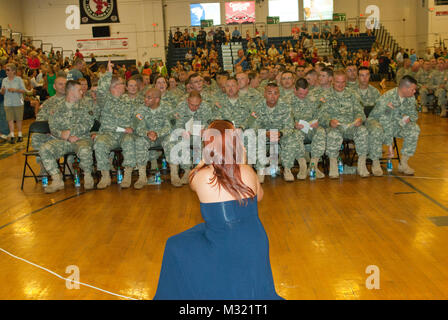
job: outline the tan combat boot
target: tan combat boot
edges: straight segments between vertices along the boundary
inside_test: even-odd
[[[307,176],[307,163],[305,158],[300,158],[299,160],[298,158],[299,167],[300,169],[298,174],[297,175],[297,179],[300,180],[305,180]]]
[[[440,116],[444,118],[447,117],[447,107],[445,106],[441,108],[441,112]]]
[[[181,187],[182,185],[182,184],[178,175],[178,171],[179,167],[178,165],[171,164],[168,166],[170,166],[171,184],[176,187]]]
[[[131,185],[132,180],[132,176],[133,168],[129,167],[125,167],[124,169],[124,173],[123,178],[121,185],[122,188],[129,188]]]
[[[189,175],[191,170],[190,169],[186,169],[184,174],[182,178],[181,177],[180,182],[184,185],[188,184],[189,182]]]
[[[135,182],[134,187],[136,189],[142,189],[148,182],[147,176],[146,173],[146,165],[144,165],[138,167],[139,177],[137,181]]]
[[[372,174],[377,177],[379,177],[383,176],[383,171],[379,160],[373,160],[372,165]]]
[[[423,107],[422,105],[422,112],[424,113],[428,113],[428,108],[425,104]]]
[[[315,168],[316,176],[317,179],[321,179],[325,178],[325,174],[319,170],[318,165],[319,159],[315,158],[312,158],[310,161],[310,168],[308,170],[309,173],[311,166],[311,164],[315,163],[314,164]]]
[[[94,188],[94,181],[92,176],[90,172],[84,172],[84,186],[85,190],[90,190]]]
[[[371,176],[370,175],[369,171],[367,170],[366,163],[366,156],[359,156],[358,159],[357,170],[358,174],[363,178]]]
[[[97,186],[97,189],[104,189],[111,185],[111,179],[109,170],[102,170],[101,173],[101,177],[100,181]]]
[[[51,176],[52,180],[52,182],[49,186],[45,188],[45,193],[53,193],[60,190],[64,189],[64,183],[62,179],[62,177],[60,173]]]
[[[330,169],[329,176],[331,179],[335,179],[339,178],[339,174],[337,160],[336,158],[330,158]]]
[[[258,171],[257,169],[257,174],[260,184],[263,184],[264,182],[265,176],[263,172],[263,169],[259,169]]]
[[[284,168],[283,175],[285,181],[290,182],[294,181],[294,177],[292,173],[291,172],[290,168]]]
[[[398,171],[406,175],[414,175],[415,171],[415,170],[409,167],[407,161],[408,163],[409,157],[407,156],[403,156],[402,155],[401,160],[398,166]]]

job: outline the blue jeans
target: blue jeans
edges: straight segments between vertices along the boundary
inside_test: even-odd
[[[3,102],[0,102],[0,133],[3,134],[8,135],[10,132],[9,128],[8,123],[6,120],[6,115]]]

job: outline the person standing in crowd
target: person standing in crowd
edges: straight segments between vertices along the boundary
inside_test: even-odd
[[[24,99],[23,95],[25,92],[25,86],[21,77],[16,76],[17,66],[12,63],[6,64],[6,71],[7,77],[3,79],[0,93],[4,96],[4,107],[6,115],[6,119],[8,122],[10,132],[9,137],[9,141],[11,144],[15,144],[14,133],[15,129],[14,120],[17,124],[18,134],[17,142],[23,142],[22,131],[22,125],[24,109]]]
[[[4,142],[8,140],[8,136],[10,132],[9,129],[8,123],[6,119],[6,116],[4,108],[4,95],[0,94],[0,142]],[[4,64],[0,64],[0,83],[2,83],[3,79],[7,77]]]

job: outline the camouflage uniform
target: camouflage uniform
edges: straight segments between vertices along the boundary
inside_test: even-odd
[[[244,103],[254,105],[261,101],[263,98],[263,96],[258,90],[251,87],[250,87],[246,90],[248,91],[239,91],[239,95],[240,99],[244,100]]]
[[[319,159],[320,157],[324,155],[326,146],[326,132],[324,128],[320,125],[322,118],[320,111],[319,105],[317,103],[313,103],[307,96],[305,99],[300,99],[296,97],[292,101],[292,110],[294,122],[299,122],[301,119],[310,123],[314,120],[319,120],[319,128],[310,130],[307,134],[300,130],[297,131],[300,137],[300,143],[298,149],[300,153],[298,158],[303,158],[305,155],[305,149],[304,144],[306,140],[311,142],[311,158]]]
[[[207,102],[203,101],[200,106],[199,109],[194,112],[189,108],[187,100],[183,100],[178,106],[176,110],[175,117],[175,121],[173,129],[185,129],[187,123],[192,119],[201,123],[202,128],[207,128],[210,123],[217,118],[212,112],[212,108]],[[172,141],[170,135],[170,140],[165,151],[171,155],[171,151],[175,145],[183,140],[179,137]],[[191,163],[180,163],[182,169],[187,170],[191,169]],[[172,159],[171,159],[171,163],[180,164]],[[192,140],[194,135],[190,135],[190,143]]]
[[[94,122],[94,117],[93,112],[79,103],[74,103],[62,102],[55,113],[49,119],[49,124],[52,136],[57,137],[41,146],[39,153],[42,159],[42,163],[49,174],[53,176],[59,174],[59,168],[56,160],[65,154],[71,152],[75,152],[80,160],[80,168],[87,173],[91,173],[93,169],[92,144],[90,136],[90,131]],[[62,130],[70,130],[70,136],[77,136],[79,140],[72,143],[68,141],[60,139]]]
[[[426,71],[425,72],[422,68],[421,72],[419,71],[416,81],[417,79],[419,87],[420,101],[421,105],[426,106],[427,106],[429,102],[428,100],[429,90],[432,89],[432,82],[433,72],[432,70]],[[422,86],[426,86],[426,88],[422,88]]]
[[[447,91],[446,87],[444,88],[440,88],[440,85],[446,85],[447,83],[447,75],[446,71],[441,71],[437,70],[433,72],[432,83],[432,88],[435,92],[435,94],[438,100],[438,104],[443,110],[446,106],[447,99],[446,97]]]
[[[109,152],[113,149],[121,147],[123,155],[123,167],[135,167],[136,162],[135,155],[135,150],[134,135],[116,131],[118,127],[123,128],[133,127],[134,112],[132,104],[127,96],[115,97],[109,91],[112,74],[108,72],[99,80],[98,91],[98,103],[102,109],[100,121],[101,125],[99,133],[95,139],[94,147],[98,170],[105,171],[110,170]]]
[[[235,127],[245,129],[249,126],[250,110],[248,102],[240,97],[238,98],[232,103],[227,95],[224,99],[220,100],[218,110],[218,114],[215,119],[227,120],[232,121]]]
[[[300,137],[299,133],[295,128],[295,124],[292,115],[291,106],[284,101],[279,99],[276,105],[272,108],[267,105],[265,100],[261,102],[254,108],[256,115],[256,128],[259,129],[272,130],[277,129],[280,134],[281,132],[281,137],[279,141],[279,154],[284,168],[292,168],[294,164],[295,159],[299,158],[301,154],[304,154],[304,149],[300,151]],[[266,164],[259,160],[264,158],[259,156],[256,166],[257,170],[264,168]]]
[[[407,68],[401,67],[397,72],[396,77],[396,81],[397,85],[398,85],[400,81],[404,76],[408,75],[414,77],[415,77],[415,73],[413,72],[411,67]]]
[[[378,136],[382,139],[375,139],[371,141],[375,142],[370,146],[370,156],[371,160],[378,159],[382,156],[382,145],[384,144],[389,146],[393,145],[393,137],[400,137],[405,138],[401,152],[403,156],[410,156],[414,155],[417,145],[420,129],[417,124],[418,114],[416,110],[416,102],[414,97],[401,99],[398,95],[398,89],[396,88],[385,93],[377,102],[368,119],[368,123],[374,123],[375,126],[380,126],[382,135]],[[410,122],[404,125],[401,118],[406,115],[410,117]],[[393,110],[390,106],[393,106]]]
[[[280,92],[280,99],[284,100],[287,103],[292,103],[292,101],[295,97],[294,92],[294,88],[290,89],[291,90],[286,90],[282,87],[280,86],[279,90]]]
[[[56,111],[58,106],[60,106],[63,101],[65,101],[65,96],[57,97],[59,96],[55,95],[51,97],[44,102],[36,117],[36,121],[48,121],[50,116],[54,115]],[[39,150],[42,145],[51,140],[55,138],[49,134],[34,133],[31,138],[31,144],[34,150]],[[40,162],[40,158],[36,156],[36,162],[38,163]]]
[[[343,139],[353,139],[355,143],[356,149],[358,156],[366,156],[368,151],[368,133],[366,128],[362,125],[358,127],[351,125],[357,118],[361,118],[364,122],[366,118],[363,109],[356,96],[351,89],[345,89],[343,92],[339,93],[332,89],[329,94],[324,98],[322,106],[322,120],[321,125],[325,127],[327,132],[327,153],[330,158],[337,158],[340,150]],[[342,124],[335,128],[330,127],[330,120],[333,119],[337,120]]]
[[[165,156],[168,163],[170,162],[169,153],[167,150],[169,141],[169,135],[171,131],[171,126],[168,118],[165,112],[166,108],[161,105],[154,110],[142,104],[136,113],[135,117],[137,120],[137,124],[135,128],[136,140],[135,138],[136,159],[137,167],[146,166],[148,161],[157,160],[159,155],[157,151],[151,150],[150,152],[149,148],[162,146],[165,151]],[[149,131],[153,131],[157,133],[157,138],[154,142],[148,138],[147,133]]]

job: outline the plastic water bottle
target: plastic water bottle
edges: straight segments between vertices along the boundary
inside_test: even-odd
[[[155,176],[155,184],[161,184],[162,180],[161,182],[161,176],[159,170],[157,169]]]
[[[49,187],[48,186],[48,176],[46,175],[45,174],[42,178],[42,184],[43,188]]]
[[[339,174],[343,174],[344,170],[344,166],[342,161],[340,157],[338,159],[338,170]]]
[[[167,168],[167,162],[165,158],[163,158],[162,161],[162,170],[166,170]]]
[[[312,181],[316,179],[316,171],[314,163],[312,163],[310,169],[310,180]]]
[[[275,178],[277,175],[277,167],[275,166],[271,166],[270,170],[270,174],[272,178]]]
[[[77,188],[81,186],[80,181],[79,173],[78,169],[75,169],[74,183],[76,188]]]
[[[117,174],[117,183],[120,184],[121,184],[123,177],[122,172],[120,167],[118,167]]]
[[[390,173],[392,172],[393,168],[392,160],[390,158],[387,162],[387,172]]]

